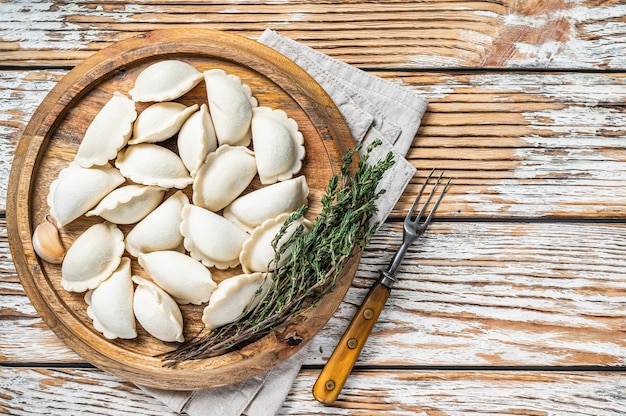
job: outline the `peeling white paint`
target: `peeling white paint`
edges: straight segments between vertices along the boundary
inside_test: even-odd
[[[625,44],[615,41],[626,29],[621,21],[626,13],[626,4],[614,4],[606,6],[594,7],[579,6],[563,10],[559,10],[549,14],[528,16],[524,15],[512,14],[504,16],[502,20],[505,27],[521,26],[537,29],[548,26],[556,19],[565,19],[569,24],[569,31],[566,42],[548,41],[541,44],[532,44],[520,42],[514,43],[520,57],[515,57],[506,62],[513,67],[568,68],[594,68],[601,64],[605,64],[611,68],[622,68],[626,62],[623,52]],[[610,42],[605,41],[610,33]],[[615,22],[606,22],[616,18]]]
[[[84,49],[92,42],[102,41],[102,33],[116,33],[98,29],[86,29],[79,24],[73,23],[68,18],[75,15],[90,15],[110,19],[119,23],[134,21],[133,15],[146,13],[148,9],[144,6],[136,4],[125,4],[121,10],[117,9],[107,13],[100,5],[94,8],[87,5],[73,2],[60,4],[50,1],[44,1],[37,3],[29,3],[25,5],[20,3],[0,2],[0,13],[3,17],[3,23],[0,32],[0,38],[3,42],[16,44],[23,49],[44,50],[48,49],[65,50]],[[149,11],[154,14],[160,12],[157,8],[151,7]],[[24,9],[28,9],[28,13],[24,13]]]

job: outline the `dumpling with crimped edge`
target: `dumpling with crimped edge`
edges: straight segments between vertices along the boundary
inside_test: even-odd
[[[130,259],[123,257],[117,269],[103,282],[96,288],[87,292],[84,298],[88,306],[87,314],[93,321],[94,328],[101,333],[108,339],[132,339],[137,337],[133,304],[134,287],[131,278],[131,264]]]
[[[58,178],[51,183],[49,193],[47,197],[47,203],[50,208],[50,214],[60,229],[82,215],[92,208],[109,193],[125,181],[121,173],[109,164],[87,168],[83,168],[75,161],[59,172]]]
[[[254,153],[250,149],[240,146],[221,145],[216,151],[209,154],[197,172],[193,185],[193,194],[192,198],[194,204],[208,209],[212,211],[219,211],[229,204],[247,188],[256,175],[257,171]]]
[[[255,308],[263,299],[267,293],[272,283],[272,279],[271,274],[257,272],[250,274],[242,274],[230,277],[221,282],[213,293],[208,305],[204,308],[202,319],[207,329],[211,330],[238,320],[246,313]]]
[[[246,146],[250,145],[250,124],[252,115],[251,108],[258,106],[258,101],[252,96],[252,92],[248,84],[243,84],[240,78],[234,74],[228,74],[222,69],[212,69],[203,72],[207,94],[209,108],[219,145],[225,144]]]
[[[91,122],[80,144],[75,157],[76,162],[83,168],[88,168],[94,165],[103,166],[116,157],[118,151],[126,145],[133,131],[133,123],[137,117],[137,113],[134,102],[124,95],[116,91],[113,96],[102,108]]]
[[[188,107],[183,104],[175,102],[160,102],[151,105],[141,112],[134,123],[132,138],[128,139],[129,144],[133,145],[141,143],[154,143],[166,140],[177,134],[185,121],[198,109],[198,105],[194,104]]]
[[[280,258],[279,263],[275,263],[276,252],[272,244],[284,224],[290,216],[290,213],[285,213],[273,218],[267,220],[257,227],[253,231],[244,243],[239,257],[242,268],[245,273],[273,271],[284,264],[288,260],[291,255],[291,251],[290,247],[286,247]],[[301,224],[303,227],[303,233],[308,233],[312,227],[312,223],[307,219],[302,217],[291,222],[280,239],[277,244],[277,249],[284,245],[295,232]]]
[[[279,214],[292,212],[296,210],[307,203],[309,189],[305,176],[298,176],[298,177],[263,187],[244,195],[240,196],[224,209],[223,214],[225,217],[246,231],[250,232],[266,220],[278,216]]]
[[[149,334],[162,341],[167,342],[184,342],[183,329],[183,318],[179,306],[169,294],[152,282],[144,278],[135,275],[131,278],[138,286],[136,287],[133,300],[133,309],[136,319],[140,324]]]
[[[139,263],[155,283],[170,295],[180,304],[192,304],[199,305],[209,301],[211,295],[217,285],[213,280],[211,271],[200,262],[185,254],[175,251],[158,251],[146,254],[140,254],[138,258]]]
[[[184,246],[193,258],[200,261],[208,267],[215,267],[221,270],[237,266],[239,262],[239,256],[243,243],[248,237],[247,233],[225,218],[204,208],[190,204],[183,207],[182,214],[181,232],[184,238]]]
[[[181,215],[182,209],[189,201],[186,195],[181,191],[177,191],[132,228],[126,237],[126,249],[133,257],[138,257],[140,253],[147,253],[155,251],[172,250],[183,251],[183,238],[180,232]]]
[[[137,184],[149,185],[153,185],[165,188],[175,188],[182,189],[192,183],[193,181],[179,156],[171,150],[156,144],[144,143],[129,146],[119,152],[115,164],[123,176],[130,179]]]
[[[174,100],[180,97],[195,87],[202,79],[202,73],[189,63],[178,60],[163,60],[146,67],[137,77],[134,86],[129,92],[134,101],[141,102],[156,102]]]
[[[297,122],[287,116],[283,110],[273,110],[267,107],[258,107],[252,109],[251,127],[253,148],[255,153],[259,176],[262,184],[270,184],[291,178],[302,169],[302,160],[305,156],[305,151],[303,135],[299,130]]]
[[[121,230],[114,224],[107,222],[92,225],[78,237],[69,248],[62,263],[61,272],[62,277],[61,284],[64,289],[71,292],[83,292],[87,290],[96,288],[102,281],[106,280],[119,265],[124,251],[124,236]]]
[[[94,209],[87,212],[86,216],[98,216],[110,222],[117,224],[131,224],[136,223],[142,219],[156,208],[162,200],[166,189],[162,187],[131,184],[116,189],[103,198]]]
[[[182,126],[178,134],[177,141],[178,152],[181,159],[192,177],[195,177],[197,171],[207,155],[211,152],[215,151],[217,147],[217,141],[211,117],[206,104],[202,104],[199,110],[190,116]]]

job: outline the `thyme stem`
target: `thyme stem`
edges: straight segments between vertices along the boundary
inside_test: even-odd
[[[271,288],[262,301],[237,322],[225,325],[208,333],[202,333],[164,356],[164,365],[170,367],[184,361],[207,358],[219,355],[248,344],[271,332],[287,321],[319,303],[325,295],[334,289],[337,279],[352,256],[364,248],[379,225],[369,223],[377,210],[375,202],[385,190],[378,190],[378,185],[384,174],[395,162],[391,153],[373,165],[366,164],[373,148],[381,144],[377,140],[367,148],[354,173],[349,172],[353,156],[360,148],[349,149],[344,156],[340,174],[343,187],[339,188],[339,179],[336,174],[330,180],[325,194],[322,198],[322,208],[309,233],[304,233],[302,225],[278,248],[278,243],[291,223],[304,215],[307,207],[302,207],[291,215],[274,240],[273,245],[276,252],[275,263],[288,247],[292,254],[284,264],[266,277],[273,280]]]

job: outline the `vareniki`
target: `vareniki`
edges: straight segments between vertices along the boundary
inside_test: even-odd
[[[275,246],[280,247],[293,236],[311,230],[311,222],[303,218],[291,223],[276,245],[273,241],[290,215],[308,202],[309,190],[305,176],[300,174],[305,153],[304,138],[296,122],[283,110],[259,105],[250,87],[238,76],[217,68],[200,71],[186,61],[164,60],[147,66],[137,77],[135,84],[128,92],[116,91],[90,124],[73,160],[50,185],[47,200],[51,222],[46,224],[65,238],[81,230],[64,255],[50,256],[42,254],[42,260],[61,264],[61,286],[68,292],[84,292],[86,312],[96,330],[108,339],[130,339],[147,334],[163,342],[184,342],[185,314],[195,314],[193,322],[201,322],[209,330],[238,320],[257,306],[272,285],[272,272],[290,258],[288,246],[276,262]],[[200,331],[191,323],[188,335],[192,337]],[[194,88],[204,80],[206,93]],[[42,230],[33,235],[37,247]],[[184,103],[175,101],[184,96]]]

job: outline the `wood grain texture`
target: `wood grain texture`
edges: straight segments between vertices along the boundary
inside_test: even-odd
[[[307,416],[312,414],[331,415],[394,415],[398,416],[473,415],[502,415],[617,416],[626,413],[626,378],[622,373],[599,372],[595,373],[573,372],[522,371],[514,373],[506,371],[420,371],[413,370],[397,371],[356,371],[348,381],[340,398],[333,406],[324,406],[313,399],[308,390],[320,370],[302,370],[278,414]],[[1,367],[0,372],[0,387],[5,393],[0,399],[0,414],[24,415],[43,414],[51,416],[64,416],[68,414],[80,414],[122,416],[165,416],[174,414],[156,400],[132,385],[100,371],[88,369],[20,368]],[[27,402],[19,397],[30,397]]]
[[[437,212],[437,216],[471,218],[521,218],[528,217],[625,218],[626,200],[620,196],[626,184],[626,159],[621,151],[626,122],[626,114],[621,108],[626,97],[626,76],[618,73],[511,73],[373,72],[427,98],[429,105],[408,157],[419,170],[392,214],[401,218],[428,172],[434,167],[443,169],[454,178],[454,185]],[[6,206],[5,196],[13,153],[26,124],[45,95],[66,72],[37,70],[33,71],[4,71],[0,77],[0,153],[0,210]]]
[[[521,68],[620,69],[626,65],[620,46],[626,30],[622,24],[626,15],[626,6],[618,2],[550,0],[446,1],[433,0],[419,3],[393,0],[363,3],[355,1],[339,2],[290,1],[266,4],[242,0],[211,4],[187,4],[177,1],[140,1],[130,4],[120,1],[104,1],[75,2],[34,0],[27,2],[0,2],[0,47],[5,64],[21,66],[34,65],[74,65],[97,50],[141,32],[166,28],[203,28],[228,31],[256,39],[265,28],[278,30],[290,37],[352,64],[372,68],[464,68],[480,66],[500,68]]]
[[[626,278],[623,273],[626,262],[623,251],[626,228],[623,224],[572,224],[444,223],[436,222],[418,245],[411,247],[398,273],[399,279],[356,365],[497,366],[569,366],[586,365],[619,367],[626,365],[626,341],[623,336],[626,329]],[[7,282],[15,279],[15,271],[10,269],[0,275],[5,293],[0,299],[0,352],[9,362],[76,362],[80,360],[68,351],[40,319],[17,283]],[[313,339],[306,364],[324,365],[379,271],[388,265],[392,252],[387,250],[397,246],[401,240],[401,224],[388,224],[381,229],[365,252],[353,283],[340,307],[322,331]],[[28,346],[13,343],[16,338],[29,340]],[[6,259],[10,256],[5,242],[0,248]]]
[[[408,157],[419,171],[391,215],[401,218],[430,168],[443,168],[456,179],[429,234],[409,252],[398,283],[339,398],[332,407],[316,403],[310,391],[322,367],[381,268],[385,267],[400,236],[399,224],[389,221],[368,247],[354,281],[338,311],[309,346],[309,355],[279,415],[382,415],[624,415],[626,283],[624,261],[626,167],[624,154],[626,85],[625,68],[626,5],[620,0],[501,0],[467,1],[441,0],[326,1],[296,0],[262,3],[251,0],[205,3],[183,0],[96,1],[30,0],[0,3],[0,414],[29,414],[168,415],[168,409],[126,381],[89,367],[47,328],[26,296],[9,252],[4,220],[8,174],[21,133],[42,99],[73,66],[110,44],[158,28],[214,28],[256,39],[266,27],[423,95],[430,103]]]

